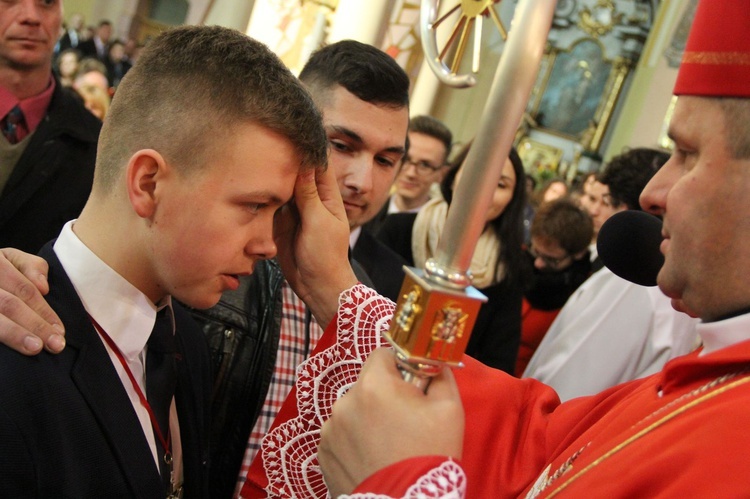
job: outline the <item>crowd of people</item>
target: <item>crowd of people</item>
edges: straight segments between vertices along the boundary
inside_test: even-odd
[[[391,351],[379,348],[400,293],[404,264],[421,268],[435,252],[470,143],[455,149],[451,130],[432,116],[409,117],[409,77],[388,54],[356,41],[338,41],[314,52],[297,79],[265,46],[231,29],[183,26],[163,33],[144,49],[136,66],[128,44],[112,39],[112,24],[103,20],[89,36],[79,15],[63,26],[61,2],[22,1],[0,4],[0,17],[10,36],[0,39],[0,154],[0,308],[0,455],[0,491],[9,496],[38,495],[152,497],[183,493],[188,497],[316,497],[360,492],[400,498],[438,490],[436,497],[506,497],[604,493],[622,497],[722,490],[731,496],[749,492],[741,477],[745,415],[736,408],[747,392],[747,273],[742,222],[746,216],[748,90],[746,67],[729,57],[721,73],[692,53],[750,53],[740,30],[748,18],[727,0],[702,0],[675,90],[680,97],[670,131],[677,147],[672,157],[655,149],[634,148],[614,157],[580,182],[581,193],[557,179],[529,191],[523,163],[514,149],[505,161],[470,268],[475,284],[489,299],[480,309],[462,370],[439,373],[426,395],[402,380]],[[642,209],[664,218],[665,261],[656,289],[631,284],[602,266],[595,247],[599,229],[614,213]],[[33,33],[43,44],[18,43],[20,33]],[[93,87],[106,92],[106,104],[94,104]]]
[[[109,20],[102,20],[95,26],[86,26],[82,14],[74,13],[69,18],[67,23],[63,23],[59,37],[54,48],[53,68],[61,85],[75,90],[83,100],[86,108],[102,121],[106,115],[113,95],[122,79],[136,61],[143,46],[132,39],[123,40],[113,37],[113,26]]]

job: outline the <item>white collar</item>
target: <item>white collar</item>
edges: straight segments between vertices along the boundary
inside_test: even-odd
[[[157,311],[167,306],[171,307],[171,297],[167,297],[157,308],[148,297],[110,267],[88,248],[72,230],[75,220],[66,223],[54,245],[54,250],[88,313],[94,318],[114,341],[125,357],[130,361],[134,360],[144,349],[154,325]]]
[[[362,230],[361,226],[355,228],[350,231],[349,245],[351,250],[353,250],[357,242]]]
[[[701,323],[697,325],[697,331],[701,338],[703,345],[702,356],[746,340],[750,339],[750,313],[715,322]]]

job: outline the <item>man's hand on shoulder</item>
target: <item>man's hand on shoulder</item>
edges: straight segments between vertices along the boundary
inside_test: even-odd
[[[42,297],[50,290],[47,281],[48,267],[47,262],[40,258],[11,248],[0,249],[0,343],[26,355],[33,355],[39,353],[43,346],[52,353],[58,353],[65,348],[64,329],[60,319]]]

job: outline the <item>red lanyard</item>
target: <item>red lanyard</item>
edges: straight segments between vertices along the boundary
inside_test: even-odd
[[[172,456],[170,448],[170,430],[168,426],[165,439],[159,426],[152,409],[148,401],[144,395],[125,359],[123,354],[112,339],[93,317],[89,313],[89,317],[97,332],[112,350],[115,354],[129,378],[133,387],[137,394],[142,405],[147,411],[156,434],[165,451],[163,458],[165,462],[170,468],[171,473],[172,460]]]

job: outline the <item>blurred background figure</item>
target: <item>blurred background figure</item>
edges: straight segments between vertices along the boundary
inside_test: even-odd
[[[103,90],[99,85],[83,84],[76,89],[83,99],[85,107],[95,116],[103,121],[109,109],[111,100],[109,94]]]
[[[61,53],[68,49],[77,49],[80,43],[85,40],[83,33],[82,33],[84,25],[84,16],[79,13],[73,13],[70,17],[67,24],[64,28],[63,33],[60,38],[56,47],[56,53]]]
[[[77,72],[74,79],[73,86],[75,90],[85,85],[89,85],[98,86],[107,93],[111,95],[106,66],[101,62],[94,58],[88,57],[84,57],[79,63]]]
[[[80,52],[73,48],[68,48],[59,53],[56,59],[55,69],[61,85],[67,87],[72,87],[78,68],[80,60]]]
[[[0,139],[0,246],[10,246],[36,254],[45,243],[57,236],[66,220],[76,218],[87,200],[92,184],[97,141],[101,123],[87,112],[81,102],[56,79],[53,69],[53,57],[62,22],[62,2],[13,1],[0,3],[0,22],[5,34],[0,40],[0,120],[4,132]],[[20,43],[17,37],[19,33],[38,41],[34,43]]]
[[[537,193],[537,205],[540,206],[545,203],[555,200],[568,194],[568,187],[564,180],[558,178],[554,178],[545,182],[539,189]]]
[[[101,20],[98,25],[93,36],[80,43],[78,47],[84,57],[93,57],[105,64],[107,60],[110,41],[112,34],[112,23],[107,20]]]
[[[591,265],[588,248],[593,232],[593,225],[589,214],[566,196],[544,204],[538,210],[531,227],[531,243],[526,253],[531,269],[530,281],[525,289],[522,307],[522,325],[521,340],[515,374],[520,377],[536,349],[559,312],[571,295],[591,274]]]
[[[364,227],[375,235],[389,214],[404,212],[417,212],[435,195],[440,195],[433,188],[441,182],[449,168],[447,161],[452,147],[452,132],[440,121],[429,116],[423,115],[410,118],[408,135],[409,143],[408,151],[402,162],[392,189],[392,194],[381,210]]]
[[[110,44],[107,61],[105,65],[107,69],[107,74],[110,88],[116,89],[122,79],[132,66],[132,65],[126,57],[125,54],[125,45],[119,40],[115,40]]]

